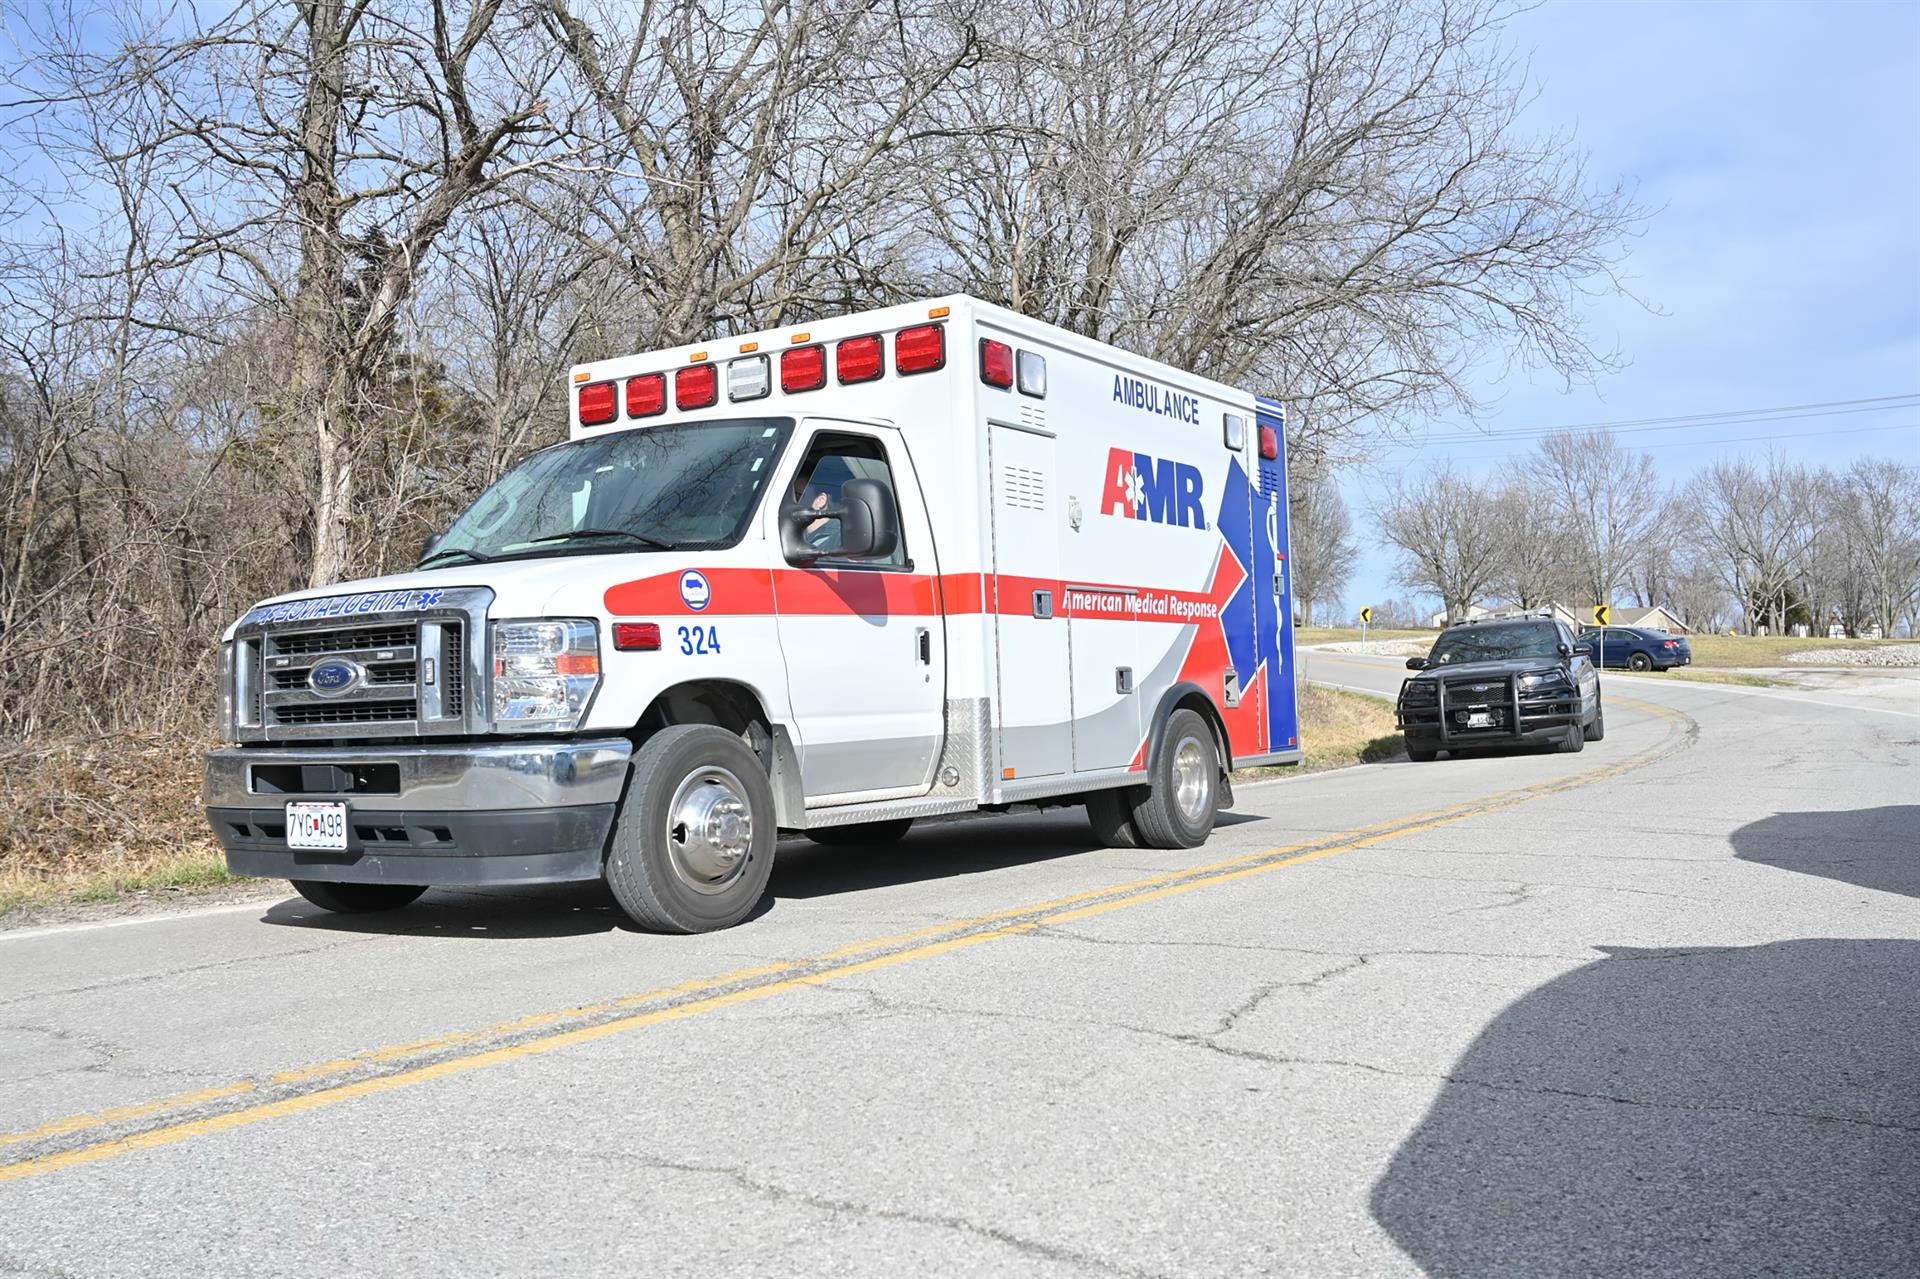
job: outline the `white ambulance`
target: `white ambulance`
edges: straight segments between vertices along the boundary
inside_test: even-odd
[[[634,920],[658,931],[704,931],[742,921],[765,893],[779,833],[869,845],[899,839],[916,819],[1024,804],[1083,804],[1106,844],[1190,848],[1209,836],[1233,767],[1298,761],[1281,405],[957,295],[576,368],[569,439],[525,459],[433,540],[413,572],[265,600],[228,630],[223,654],[225,737],[205,766],[207,812],[235,874],[283,878],[332,911],[393,909],[432,887],[604,880]]]

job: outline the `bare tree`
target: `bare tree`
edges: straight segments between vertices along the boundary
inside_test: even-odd
[[[1699,529],[1725,585],[1739,603],[1749,632],[1765,625],[1774,634],[1786,630],[1794,582],[1812,548],[1817,511],[1813,475],[1804,467],[1769,454],[1762,466],[1743,456],[1719,460],[1704,468],[1691,483],[1688,496],[1699,515]]]
[[[1489,597],[1496,587],[1508,541],[1501,512],[1481,488],[1443,464],[1410,481],[1398,476],[1389,477],[1372,509],[1381,537],[1399,551],[1398,581],[1403,585],[1439,596],[1450,621],[1463,619],[1471,607]]]
[[[1534,482],[1522,464],[1510,463],[1503,469],[1497,491],[1490,500],[1496,505],[1506,534],[1495,589],[1526,610],[1541,607],[1564,593],[1571,577],[1574,546],[1565,509],[1555,494]]]
[[[1878,628],[1882,637],[1892,637],[1898,618],[1909,614],[1920,597],[1920,467],[1888,459],[1860,459],[1839,480],[1839,521],[1845,530],[1855,582],[1855,615],[1861,622]]]
[[[1570,541],[1569,557],[1575,583],[1588,597],[1584,602],[1609,603],[1617,590],[1630,580],[1634,564],[1644,554],[1662,515],[1667,496],[1649,454],[1623,449],[1610,431],[1584,432],[1555,432],[1541,441],[1528,466],[1533,479],[1565,513]]]
[[[1620,189],[1591,183],[1566,137],[1538,137],[1521,126],[1526,70],[1500,46],[1500,0],[1338,0],[1278,7],[1205,0],[1044,0],[998,10],[982,37],[1001,55],[983,71],[976,92],[948,100],[957,134],[993,131],[990,146],[931,138],[918,147],[939,197],[930,204],[942,279],[1041,318],[1222,379],[1278,387],[1297,407],[1294,434],[1320,452],[1337,454],[1363,420],[1375,429],[1441,403],[1470,404],[1466,370],[1489,346],[1578,380],[1613,364],[1583,333],[1586,290],[1615,291],[1620,247],[1641,216]]]
[[[1350,516],[1334,477],[1309,471],[1290,477],[1288,500],[1291,581],[1302,624],[1312,626],[1316,605],[1335,603],[1343,592],[1358,560],[1358,547],[1352,536]]]

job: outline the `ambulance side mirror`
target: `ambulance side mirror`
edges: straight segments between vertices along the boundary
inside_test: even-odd
[[[420,552],[419,559],[423,560],[432,554],[444,539],[446,533],[442,531],[429,533],[424,540]]]
[[[822,510],[792,504],[781,511],[780,524],[782,549],[788,562],[801,563],[823,558],[884,558],[892,555],[900,540],[899,515],[891,488],[874,479],[849,479],[842,487],[840,505]],[[838,524],[838,538],[819,539],[817,526],[829,520]],[[817,538],[809,540],[808,531],[814,530]]]
[[[841,487],[841,555],[858,558],[884,558],[892,555],[900,540],[899,515],[893,493],[888,486],[873,478],[850,479]]]

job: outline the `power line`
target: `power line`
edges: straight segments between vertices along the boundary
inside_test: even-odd
[[[1539,438],[1560,432],[1609,430],[1626,433],[1660,430],[1702,429],[1713,426],[1738,425],[1764,421],[1784,421],[1887,411],[1915,407],[1914,401],[1920,401],[1920,392],[1906,394],[1778,406],[1540,427],[1532,426],[1490,430],[1464,428],[1427,435],[1428,442],[1445,442],[1456,438],[1491,441]]]
[[[1758,442],[1827,436],[1895,431],[1920,431],[1920,423],[1853,428],[1824,431],[1781,432],[1768,435],[1701,440],[1687,440],[1671,441],[1635,446],[1644,449],[1683,447],[1709,448],[1727,444]],[[1478,454],[1483,457],[1493,454]]]

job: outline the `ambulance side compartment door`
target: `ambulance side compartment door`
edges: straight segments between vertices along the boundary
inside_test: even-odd
[[[992,422],[989,439],[997,689],[995,711],[1002,782],[1063,774],[1071,769],[1073,744],[1068,622],[1061,587],[1061,528],[1064,498],[1057,480],[1055,439],[1047,433]]]

